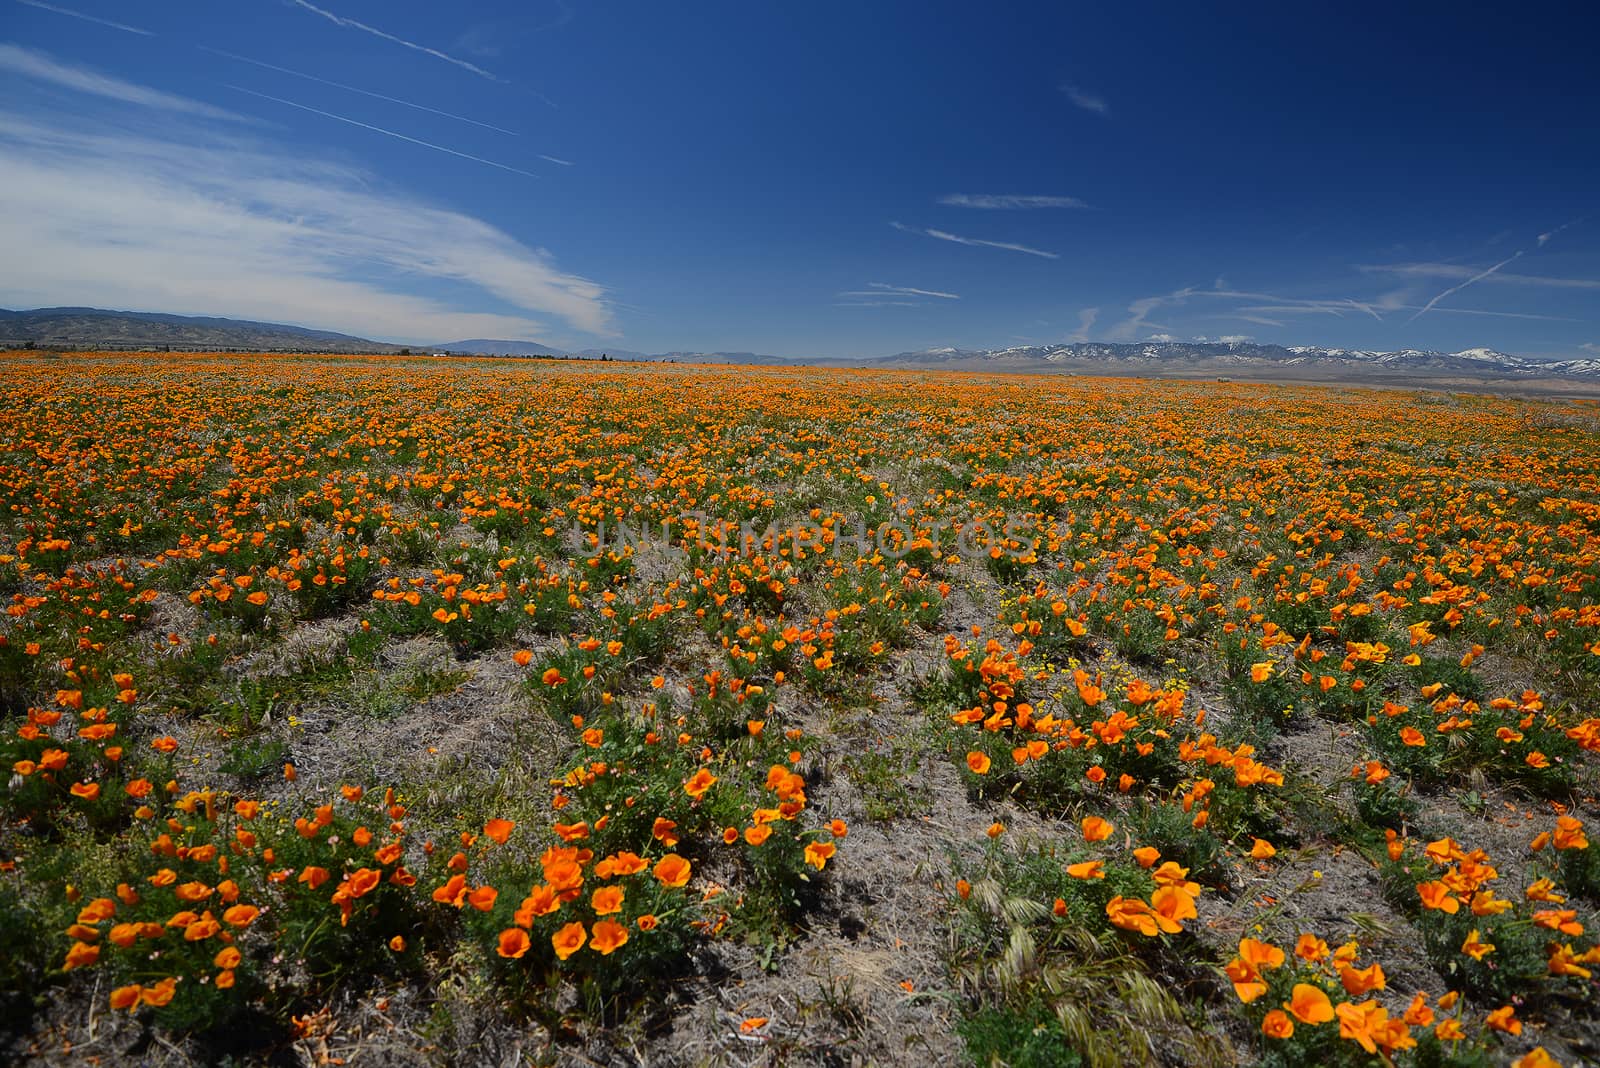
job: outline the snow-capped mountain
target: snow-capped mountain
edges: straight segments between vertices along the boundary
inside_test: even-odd
[[[1247,342],[1151,342],[1127,343],[1076,342],[1041,346],[1016,346],[1000,349],[966,350],[947,347],[900,353],[883,361],[895,365],[937,366],[944,365],[1014,367],[1019,369],[1032,365],[1111,365],[1129,370],[1186,367],[1224,372],[1231,368],[1333,371],[1344,369],[1382,373],[1468,374],[1473,376],[1534,377],[1565,376],[1600,377],[1600,359],[1587,358],[1558,361],[1539,361],[1480,347],[1449,353],[1423,350],[1374,351],[1308,346],[1285,346]]]

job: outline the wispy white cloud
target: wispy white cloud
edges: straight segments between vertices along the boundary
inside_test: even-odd
[[[1148,322],[1150,315],[1163,306],[1170,304],[1180,304],[1187,300],[1195,291],[1191,288],[1184,288],[1170,293],[1137,299],[1128,305],[1129,318],[1113,328],[1107,335],[1112,338],[1128,340],[1133,339],[1154,324]]]
[[[513,173],[532,178],[538,178],[537,174],[506,164],[453,149],[381,127],[363,122],[320,109],[242,87],[229,85],[228,87],[236,91],[338,121],[423,147]]]
[[[571,167],[575,162],[539,153],[538,158],[557,165]]]
[[[1476,277],[1480,280],[1503,284],[1572,289],[1600,289],[1600,280],[1550,277],[1496,271],[1489,275],[1484,275],[1481,268],[1449,263],[1420,262],[1361,266],[1360,270],[1367,273],[1386,274],[1404,277],[1419,277],[1469,279]]]
[[[1527,253],[1543,247],[1556,235],[1583,220],[1577,219],[1537,235],[1535,249],[1521,248],[1510,256],[1485,269],[1465,268],[1474,272],[1458,284],[1441,292],[1426,302],[1407,322],[1413,322],[1435,309],[1441,301],[1475,284],[1496,277],[1513,279],[1518,284],[1550,285],[1568,288],[1591,288],[1582,280],[1540,280],[1537,276],[1517,275],[1502,276],[1501,270]],[[1408,266],[1432,269],[1449,268],[1452,272],[1462,270],[1457,264],[1424,264]],[[1460,277],[1452,273],[1443,277]]]
[[[1351,309],[1339,302],[1316,303],[1305,302],[1301,303],[1242,305],[1235,310],[1245,314],[1308,315],[1325,315],[1343,318]],[[1404,305],[1393,305],[1389,310],[1406,307]]]
[[[1244,305],[1238,310],[1259,312],[1293,314],[1327,314],[1341,317],[1347,314],[1364,314],[1383,322],[1382,306],[1370,301],[1360,301],[1353,298],[1313,299],[1286,297],[1273,294],[1229,289],[1197,290],[1195,295],[1229,300],[1266,302],[1259,305]]]
[[[1517,319],[1524,320],[1556,322],[1580,322],[1585,320],[1575,318],[1540,314],[1443,307],[1437,307],[1430,310],[1436,313]],[[1408,304],[1399,306],[1399,310],[1426,310],[1417,305]]]
[[[1542,247],[1551,239],[1558,234],[1575,225],[1581,224],[1584,220],[1580,218],[1568,222],[1556,227],[1553,230],[1541,233],[1537,237],[1537,246]]]
[[[1086,342],[1089,338],[1089,334],[1097,319],[1099,312],[1099,307],[1085,307],[1078,312],[1079,322],[1078,329],[1066,339],[1071,342]]]
[[[1600,344],[1594,343],[1583,343],[1578,346],[1582,351],[1598,354],[1600,354]]]
[[[1020,210],[1086,208],[1088,204],[1076,197],[1052,195],[949,194],[939,198],[938,203],[949,206],[994,210]]]
[[[1518,259],[1524,254],[1523,250],[1519,250],[1509,257],[1478,273],[1456,285],[1447,289],[1433,297],[1406,322],[1413,322],[1435,308],[1439,302],[1494,274],[1502,268]]]
[[[939,298],[950,300],[961,300],[960,295],[948,292],[928,290],[919,288],[899,286],[878,282],[868,282],[867,290],[842,293],[838,296],[873,297],[880,297],[885,293],[903,296],[915,296]]]
[[[151,31],[80,12],[37,0],[16,0],[21,4],[127,32],[143,36],[158,36]]]
[[[835,302],[835,306],[842,307],[924,307],[926,302],[891,300],[859,300],[857,301],[841,301]]]
[[[1155,342],[1161,342],[1165,343],[1178,341],[1177,337],[1168,333],[1157,333],[1149,336],[1147,340]]]
[[[519,6],[523,11],[519,14],[476,23],[470,26],[458,36],[452,47],[470,54],[485,57],[497,57],[525,42],[531,35],[556,29],[571,22],[575,16],[575,9],[565,0],[554,0],[555,14],[549,14],[545,4],[529,3]]]
[[[1283,326],[1283,322],[1270,316],[1312,314],[1339,317],[1352,314],[1366,314],[1379,321],[1384,320],[1378,306],[1351,298],[1331,299],[1305,299],[1227,288],[1186,287],[1168,293],[1137,299],[1128,306],[1129,317],[1110,331],[1108,336],[1125,340],[1137,338],[1144,330],[1162,325],[1149,320],[1159,309],[1187,304],[1192,299],[1216,300],[1237,303],[1228,314],[1208,315],[1207,318],[1235,318],[1264,325]]]
[[[1254,340],[1252,336],[1248,335],[1236,335],[1223,335],[1217,338],[1218,343],[1231,344],[1241,344],[1250,342]]]
[[[490,81],[503,82],[502,78],[472,63],[444,52],[395,35],[354,19],[341,16],[303,0],[289,0],[296,6],[316,14],[340,26],[359,30],[399,45],[437,58],[473,73]]]
[[[85,68],[61,63],[44,53],[7,43],[0,43],[0,70],[76,91],[135,105],[204,118],[243,121],[243,116],[208,104],[143,86]]]
[[[441,116],[486,129],[514,136],[521,136],[519,132],[440,109],[294,70],[207,46],[200,45],[201,50],[232,60],[300,78]]]
[[[907,226],[898,222],[890,222],[892,227],[903,232],[919,234],[945,241],[969,246],[986,247],[1018,252],[1050,259],[1059,259],[1059,254],[1019,244],[964,237],[943,230]]]
[[[1073,85],[1061,84],[1060,89],[1069,99],[1073,104],[1081,109],[1104,116],[1109,115],[1109,106],[1105,99],[1097,94]]]
[[[482,220],[390,190],[378,174],[307,158],[304,149],[272,145],[196,126],[155,136],[85,127],[71,115],[25,118],[0,109],[0,187],[6,190],[7,211],[0,213],[0,246],[28,253],[0,258],[0,306],[93,305],[282,321],[401,341],[439,341],[465,337],[549,338],[552,330],[594,336],[616,335],[603,286],[558,268],[547,251],[530,247]]]

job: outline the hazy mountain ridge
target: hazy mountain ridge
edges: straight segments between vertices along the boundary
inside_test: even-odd
[[[568,351],[536,341],[481,339],[402,346],[334,332],[267,322],[60,306],[22,311],[0,310],[0,344],[32,343],[51,346],[326,351],[380,354],[448,352],[456,354],[598,358],[604,355],[620,360],[772,366],[817,363],[854,366],[1144,373],[1331,375],[1343,371],[1392,376],[1463,375],[1478,378],[1600,378],[1600,358],[1538,360],[1480,347],[1452,352],[1407,349],[1387,351],[1233,342],[1075,342],[990,349],[931,348],[875,358],[806,360],[749,352],[676,351],[652,354],[607,347]]]
[[[470,339],[423,347],[433,351],[479,355],[576,357],[594,359],[605,356],[618,360],[693,363],[721,363],[775,365],[802,362],[778,356],[748,352],[701,352],[677,351],[655,354],[612,348],[590,348],[579,350],[566,350],[540,343],[515,340]]]
[[[941,348],[899,353],[882,361],[896,366],[989,365],[1016,367],[1028,365],[1051,366],[1102,365],[1135,370],[1139,368],[1245,369],[1335,369],[1340,367],[1370,371],[1516,376],[1600,376],[1600,359],[1537,360],[1478,347],[1451,353],[1426,350],[1377,351],[1310,346],[1286,346],[1248,342],[1151,342],[1124,343],[1082,342],[976,350]]]
[[[214,317],[199,317],[78,307],[58,307],[16,311],[0,309],[0,343],[122,348],[150,346],[172,346],[188,349],[329,350],[383,354],[399,352],[403,347],[330,331],[272,323]]]
[[[500,339],[469,339],[415,347],[420,351],[482,354],[487,355],[503,355],[529,357],[544,356],[565,356],[570,354],[558,348],[538,342]]]

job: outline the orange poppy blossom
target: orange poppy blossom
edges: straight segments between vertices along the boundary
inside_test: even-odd
[[[1081,825],[1082,833],[1086,842],[1094,842],[1102,841],[1110,837],[1114,830],[1114,826],[1110,821],[1098,816],[1090,816],[1084,818]]]
[[[521,927],[530,928],[537,917],[559,912],[562,902],[560,894],[549,884],[541,884],[533,887],[514,913],[514,922]]]
[[[1159,936],[1161,929],[1149,905],[1137,898],[1128,899],[1118,894],[1107,903],[1105,911],[1111,923],[1116,927],[1151,937]]]
[[[1516,1017],[1514,1006],[1506,1005],[1489,1012],[1485,1018],[1485,1025],[1491,1029],[1513,1035],[1519,1035],[1523,1028],[1522,1021]]]
[[[1289,1001],[1284,1006],[1291,1014],[1303,1024],[1316,1025],[1333,1021],[1336,1016],[1332,1001],[1324,990],[1312,984],[1302,982],[1294,984]]]
[[[583,924],[578,922],[570,922],[559,929],[550,937],[558,959],[565,961],[583,947],[587,940],[588,934]],[[519,927],[512,929],[521,931]]]
[[[608,956],[627,942],[629,938],[627,927],[607,917],[598,921],[593,925],[589,946],[603,956]]]
[[[595,891],[591,898],[591,906],[596,916],[604,916],[614,914],[621,911],[625,895],[623,889],[617,886],[603,886]]]
[[[520,927],[513,927],[501,931],[497,939],[497,952],[499,956],[511,959],[519,959],[526,954],[531,947],[531,941],[527,932]]]
[[[1250,938],[1240,940],[1238,953],[1225,969],[1241,1002],[1249,1003],[1267,993],[1267,984],[1262,980],[1263,973],[1283,966],[1286,958],[1282,950],[1270,944]]]
[[[814,841],[807,844],[804,850],[804,861],[821,872],[829,861],[833,858],[837,851],[837,846],[832,842],[818,842]]]
[[[719,780],[707,768],[700,768],[683,785],[684,792],[697,800],[703,797],[708,790]]]
[[[618,853],[603,859],[596,864],[594,870],[596,877],[606,879],[618,876],[628,876],[644,871],[649,863],[635,853],[620,850]]]
[[[663,885],[672,888],[682,887],[688,882],[691,872],[691,867],[688,861],[678,855],[669,853],[657,861],[653,867],[653,874]]]
[[[1386,978],[1380,963],[1375,962],[1367,967],[1359,969],[1346,965],[1340,967],[1338,971],[1341,984],[1352,997],[1363,995],[1372,991],[1381,991],[1386,989]]]

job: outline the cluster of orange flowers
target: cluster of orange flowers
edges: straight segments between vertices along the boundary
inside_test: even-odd
[[[1281,1001],[1262,1015],[1259,1028],[1268,1039],[1289,1039],[1299,1027],[1318,1027],[1337,1023],[1339,1037],[1359,1045],[1368,1054],[1382,1053],[1386,1058],[1417,1045],[1414,1029],[1431,1028],[1438,1040],[1456,1043],[1468,1038],[1461,1015],[1441,1015],[1457,1008],[1460,996],[1451,992],[1438,1000],[1436,1012],[1423,992],[1417,992],[1401,1015],[1393,1018],[1379,1000],[1367,996],[1388,989],[1384,971],[1378,962],[1358,968],[1359,945],[1352,941],[1331,949],[1321,938],[1309,933],[1301,933],[1290,955],[1272,943],[1249,937],[1240,940],[1237,953],[1224,969],[1241,1003],[1254,1006],[1265,1003],[1274,990]],[[1521,1028],[1510,1005],[1489,1015],[1487,1026],[1514,1033]]]

